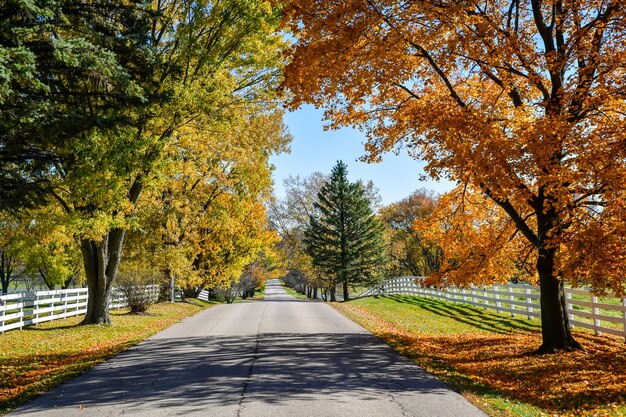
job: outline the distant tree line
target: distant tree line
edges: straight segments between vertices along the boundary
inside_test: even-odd
[[[423,238],[413,225],[416,220],[428,218],[435,206],[436,196],[425,190],[418,190],[406,199],[374,211],[380,199],[373,183],[349,182],[347,175],[347,166],[339,160],[329,177],[317,172],[306,178],[290,178],[285,181],[286,196],[271,205],[269,210],[271,226],[282,236],[277,246],[282,254],[287,272],[282,278],[285,284],[312,298],[320,297],[326,301],[336,301],[336,289],[340,286],[344,300],[349,300],[351,291],[374,285],[386,278],[405,275],[426,275],[437,270],[442,252],[435,244]]]

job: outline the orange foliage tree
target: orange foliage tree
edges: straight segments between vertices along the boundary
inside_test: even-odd
[[[285,23],[296,39],[286,73],[285,87],[293,93],[292,108],[306,102],[325,107],[331,127],[350,125],[362,128],[369,135],[366,147],[370,161],[379,160],[382,153],[403,145],[411,155],[427,160],[427,171],[435,177],[446,176],[460,184],[472,186],[499,208],[497,220],[510,224],[509,237],[522,236],[537,258],[533,268],[541,287],[542,343],[537,352],[552,352],[580,348],[569,331],[564,296],[564,281],[583,282],[597,289],[609,289],[623,296],[626,271],[626,162],[624,82],[626,67],[626,6],[622,0],[427,0],[419,1],[373,0],[349,0],[338,2],[315,0],[291,0],[285,11]],[[471,270],[465,280],[473,280]]]

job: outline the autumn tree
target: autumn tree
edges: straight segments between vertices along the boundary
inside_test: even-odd
[[[370,285],[382,277],[381,271],[386,262],[383,228],[373,213],[362,186],[358,183],[351,183],[347,177],[347,166],[339,160],[331,172],[330,180],[321,188],[314,206],[318,211],[318,215],[310,216],[309,226],[305,231],[305,249],[312,258],[313,264],[330,276],[334,276],[336,280],[343,288],[343,300],[349,300],[349,287],[357,284]],[[335,291],[331,288],[331,298]]]
[[[332,126],[353,125],[368,131],[368,159],[379,160],[382,153],[403,144],[412,156],[427,160],[426,170],[436,178],[444,176],[479,191],[497,205],[503,223],[511,224],[510,238],[521,236],[536,260],[533,268],[541,289],[542,343],[537,352],[550,352],[580,348],[569,331],[563,283],[587,284],[599,291],[607,289],[622,297],[626,272],[625,160],[624,71],[626,52],[626,21],[623,1],[510,0],[401,2],[381,0],[332,3],[316,0],[290,1],[284,20],[296,38],[284,85],[293,93],[292,108],[306,102],[325,107]],[[466,270],[464,284],[473,281],[476,271]],[[504,282],[510,277],[493,275],[490,279]],[[492,250],[507,250],[507,245]]]
[[[175,279],[188,296],[195,296],[204,288],[228,286],[241,275],[243,268],[256,257],[257,253],[270,248],[276,237],[268,229],[264,203],[269,199],[272,184],[269,157],[283,150],[290,138],[285,132],[282,117],[273,89],[268,88],[263,95],[263,100],[256,103],[240,100],[234,105],[222,110],[222,117],[208,120],[193,129],[187,128],[184,135],[178,135],[168,146],[167,166],[160,170],[160,178],[145,189],[143,199],[138,206],[139,228],[130,234],[132,245],[138,252],[135,258],[150,257],[171,280]]]
[[[506,215],[493,200],[485,196],[480,190],[463,186],[441,196],[429,218],[415,220],[414,226],[427,241],[436,243],[441,250],[440,268],[428,277],[426,284],[446,281],[461,286],[467,281],[465,274],[472,270],[472,280],[477,283],[488,284],[504,281],[499,277],[504,277],[508,280],[516,279],[527,282],[535,282],[536,253],[530,248],[522,235],[516,232],[515,224],[507,221]]]
[[[40,151],[44,156],[31,165],[32,157],[1,158],[11,175],[4,184],[36,183],[38,191],[55,199],[75,221],[76,233],[79,238],[89,292],[88,310],[83,323],[110,323],[108,303],[120,260],[126,232],[134,223],[136,205],[145,186],[155,178],[166,160],[168,144],[176,137],[197,126],[197,122],[220,117],[223,109],[240,104],[242,100],[255,101],[257,89],[265,89],[276,76],[280,62],[277,52],[282,40],[273,33],[279,11],[264,1],[167,1],[146,4],[108,3],[100,7],[84,6],[91,14],[71,4],[60,3],[62,19],[46,24],[40,40],[50,48],[57,61],[35,60],[35,80],[46,80],[45,91],[56,88],[51,97],[67,97],[50,107],[64,117],[71,116],[59,130],[60,136],[39,135],[42,117],[16,118],[13,113],[2,111],[4,130],[0,150],[10,150],[19,138],[27,138],[27,148]],[[82,47],[55,49],[56,32],[76,40]],[[31,11],[31,22],[46,21],[46,15],[36,8]],[[15,32],[17,36],[33,37],[23,30]],[[12,95],[17,102],[23,92]],[[90,52],[85,58],[78,52]]]
[[[399,276],[405,275],[422,276],[438,271],[441,255],[441,249],[431,241],[424,238],[421,228],[416,226],[416,221],[421,220],[429,221],[435,208],[437,199],[433,192],[421,188],[404,199],[384,207],[380,210],[379,217],[386,229],[385,233],[388,244],[388,250],[393,270],[392,275]]]
[[[24,248],[22,252],[22,260],[26,267],[26,273],[33,277],[39,277],[43,283],[50,291],[57,288],[66,289],[71,285],[83,282],[82,263],[80,248],[71,224],[64,214],[62,209],[56,205],[49,205],[38,209],[22,211],[20,218],[22,237]]]

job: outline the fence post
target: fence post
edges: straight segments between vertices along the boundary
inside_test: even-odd
[[[514,317],[517,315],[512,311],[516,308],[514,308],[513,300],[514,302],[513,289],[510,285],[508,285],[509,299],[509,305],[511,310],[511,316]]]
[[[484,305],[484,309],[489,309],[489,304],[488,295],[486,291],[486,287],[487,286],[483,285],[481,291],[481,295],[483,296],[483,300],[482,301]]]
[[[35,294],[35,298],[33,302],[33,317],[35,320],[39,318],[39,302],[38,304],[39,298],[39,296],[36,292]],[[37,325],[37,323],[34,324]]]
[[[531,290],[530,288],[526,288],[525,290],[525,294],[527,295],[526,299],[527,307],[527,311],[530,313],[534,312],[533,311],[532,302],[532,298],[529,297],[530,293],[531,295]],[[533,318],[529,313],[526,317],[530,320]]]
[[[58,302],[51,302],[50,308],[51,307],[52,307],[50,312],[49,315],[52,318],[49,320],[54,320],[54,317],[57,315],[56,310],[57,312],[56,307],[58,307]],[[55,296],[53,294],[53,300]],[[63,293],[59,293],[59,295],[61,294]],[[59,290],[58,290],[56,291],[61,291]]]
[[[623,319],[624,333],[624,337],[626,341],[626,298],[623,298],[622,301],[622,306],[624,307],[623,314]]]
[[[624,333],[624,337],[626,341],[626,298],[623,298],[622,301],[622,306],[624,307],[623,314],[623,319]]]
[[[475,304],[477,304],[477,300],[475,296],[476,294],[476,290],[474,286],[472,284],[471,288],[472,302]]]
[[[501,314],[501,307],[500,296],[497,292],[499,291],[499,287],[497,285],[493,285],[494,295],[495,302],[496,306],[496,309],[497,313]]]
[[[573,310],[573,306],[571,302],[572,296],[572,294],[566,290],[566,307],[568,316],[570,323],[570,328],[574,328],[575,326],[571,323],[574,319]]]
[[[599,330],[600,324],[600,320],[595,317],[599,314],[599,310],[596,304],[598,302],[596,296],[592,296],[592,302],[594,318],[593,320],[595,329],[594,330],[596,335],[601,335],[601,331]]]
[[[24,326],[24,297],[21,297],[18,302],[19,308],[18,307],[19,320],[20,324],[21,324],[19,328],[21,330]]]
[[[7,304],[6,300],[2,300],[2,310],[0,314],[0,333],[3,334],[4,334],[4,330],[5,322],[4,317],[6,313],[6,304]]]

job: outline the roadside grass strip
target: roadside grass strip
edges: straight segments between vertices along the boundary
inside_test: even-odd
[[[626,348],[623,339],[610,336],[596,336],[591,332],[575,330],[575,336],[585,347],[586,351],[537,356],[528,354],[540,345],[541,339],[539,320],[528,320],[491,312],[475,307],[427,298],[404,296],[382,296],[359,299],[346,303],[332,304],[335,308],[426,369],[492,416],[626,416]]]
[[[295,290],[283,284],[282,285],[282,286],[286,293],[290,295],[299,299],[308,299],[307,295],[306,294],[302,294]]]
[[[0,414],[4,414],[36,396],[58,385],[98,364],[135,345],[152,335],[200,311],[211,304],[190,298],[190,302],[164,303],[154,304],[145,315],[130,315],[128,309],[111,310],[112,326],[94,325],[77,326],[83,317],[75,317],[59,320],[8,332],[0,336]]]

